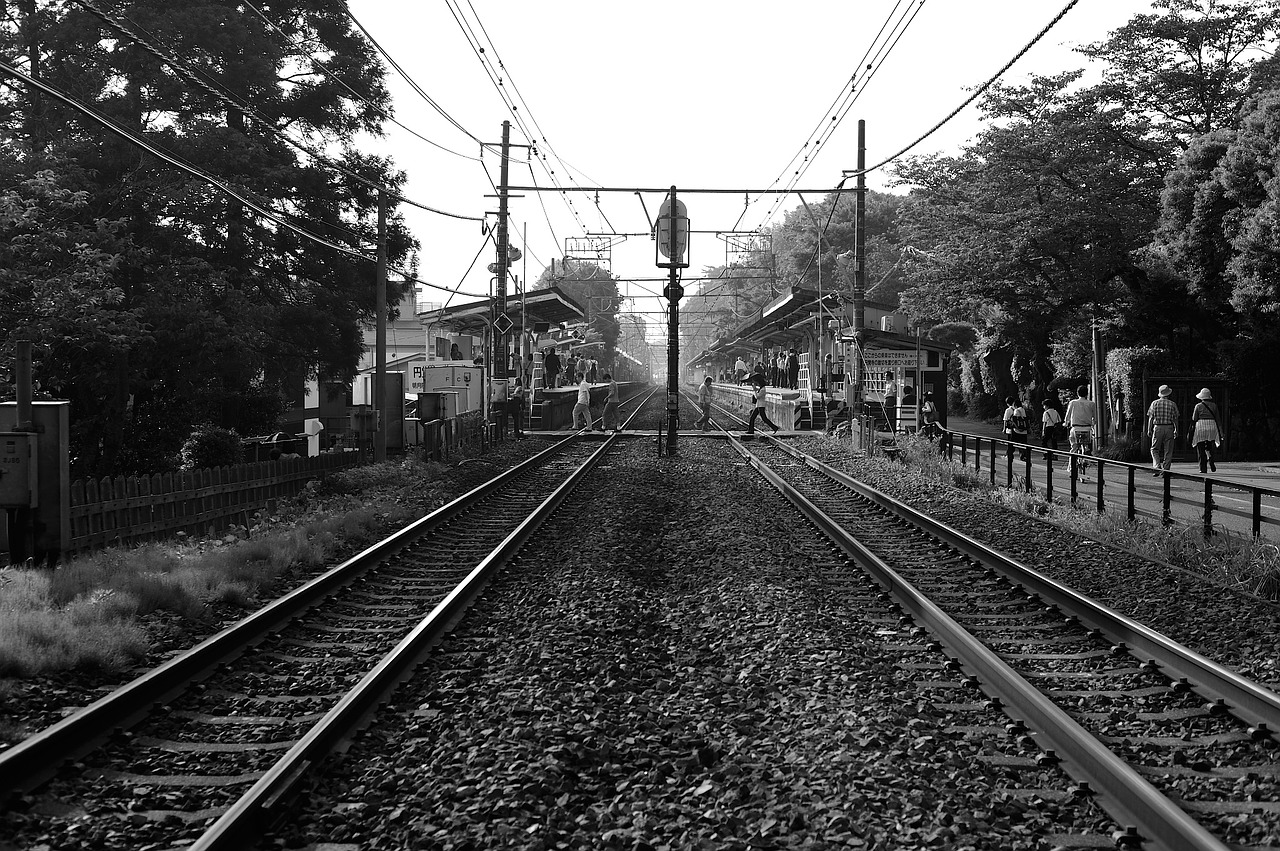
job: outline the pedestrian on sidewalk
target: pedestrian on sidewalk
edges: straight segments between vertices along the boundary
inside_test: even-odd
[[[704,431],[708,430],[710,423],[710,411],[712,399],[712,380],[711,376],[706,376],[702,385],[699,386],[697,393],[698,403],[702,413],[702,417],[695,421],[694,425]]]
[[[1150,405],[1147,414],[1149,436],[1154,470],[1153,475],[1158,477],[1162,471],[1170,470],[1175,442],[1177,437],[1178,407],[1171,399],[1172,389],[1169,385],[1161,385],[1158,391],[1158,396]]]
[[[1028,420],[1026,410],[1017,396],[1012,395],[1005,398],[1006,406],[1003,417],[1003,427],[1005,438],[1008,442],[1007,449],[1007,458],[1012,459],[1015,444],[1027,444],[1028,438]],[[1020,453],[1020,459],[1024,461],[1029,459],[1029,450],[1023,449]]]
[[[1191,442],[1197,452],[1200,474],[1217,471],[1214,457],[1215,449],[1220,445],[1223,431],[1219,422],[1218,410],[1209,388],[1204,388],[1195,396],[1199,400],[1192,412],[1192,435]]]
[[[754,435],[754,428],[757,417],[775,433],[780,429],[769,418],[765,410],[766,396],[765,384],[761,381],[755,381],[753,385],[753,409],[748,422],[746,435]]]
[[[1043,403],[1041,444],[1043,448],[1057,452],[1059,448],[1059,433],[1063,420],[1050,399],[1045,399]]]

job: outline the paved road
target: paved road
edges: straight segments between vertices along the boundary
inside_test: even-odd
[[[1224,461],[1217,464],[1218,472],[1211,474],[1213,498],[1219,508],[1212,513],[1212,523],[1241,534],[1252,534],[1253,492],[1232,488],[1233,484],[1271,489],[1280,492],[1280,462],[1248,462]],[[1171,512],[1176,520],[1193,524],[1203,523],[1204,478],[1199,475],[1198,463],[1192,462],[1174,462],[1171,472],[1192,477],[1170,476]],[[1135,508],[1158,518],[1163,509],[1163,476],[1153,476],[1150,469],[1141,469],[1135,475]],[[1115,510],[1124,511],[1127,504],[1127,468],[1107,466],[1103,495],[1104,503]],[[1002,437],[999,425],[952,416],[948,424],[953,431],[984,437]],[[1096,466],[1090,465],[1088,472],[1077,484],[1077,501],[1092,504],[1097,496]],[[1069,474],[1059,461],[1052,474],[1055,497],[1068,498],[1070,485]],[[1261,502],[1262,517],[1280,522],[1280,497],[1263,495]],[[1047,473],[1044,456],[1033,452],[1033,483],[1039,489],[1044,489]],[[1004,451],[997,451],[997,485],[1007,482]],[[1262,523],[1263,537],[1280,538],[1280,526]],[[983,443],[983,473],[988,474],[989,447]],[[1022,481],[1026,466],[1016,462],[1013,473]]]

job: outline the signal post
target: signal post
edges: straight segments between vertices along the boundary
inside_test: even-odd
[[[686,255],[689,239],[689,221],[684,203],[677,199],[677,188],[673,185],[659,212],[655,227],[657,253],[662,257],[655,257],[656,266],[669,269],[669,281],[662,294],[669,300],[668,333],[667,448],[669,455],[677,451],[679,382],[679,343],[678,339],[679,303],[684,294],[679,279],[679,270],[691,265]]]

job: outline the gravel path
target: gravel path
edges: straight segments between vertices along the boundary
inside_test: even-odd
[[[653,459],[649,443],[631,442],[611,468],[612,479],[570,499],[553,522],[553,536],[529,547],[370,729],[352,744],[274,843],[335,849],[604,848],[639,849],[734,848],[1016,849],[1053,847],[1057,830],[1085,834],[1100,844],[1111,827],[1090,801],[1067,796],[1068,779],[1053,768],[1041,770],[1003,729],[1004,717],[946,679],[951,676],[864,586],[846,573],[770,486],[734,468],[736,457],[721,443],[686,440],[677,459]]]

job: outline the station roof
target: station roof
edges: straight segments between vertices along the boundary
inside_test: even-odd
[[[794,286],[762,307],[738,326],[728,337],[722,338],[688,362],[695,368],[713,361],[732,360],[739,355],[758,356],[762,347],[789,346],[804,339],[813,329],[813,324],[819,311],[828,319],[836,319],[840,324],[841,342],[852,343],[853,304],[836,292],[823,292],[820,304],[818,291]],[[915,349],[917,342],[915,335],[865,327],[862,334],[865,347],[877,349]],[[923,350],[949,352],[953,348],[949,345],[921,338],[920,345]],[[881,308],[890,309],[891,305],[869,303]]]
[[[585,315],[583,309],[563,292],[554,286],[544,289],[532,290],[521,296],[509,296],[507,300],[507,314],[517,332],[523,330],[523,324],[526,320],[531,329],[535,323],[547,323],[552,326],[583,321]],[[481,301],[418,313],[417,318],[422,325],[442,326],[458,334],[481,336],[488,326],[492,299],[486,299]]]

